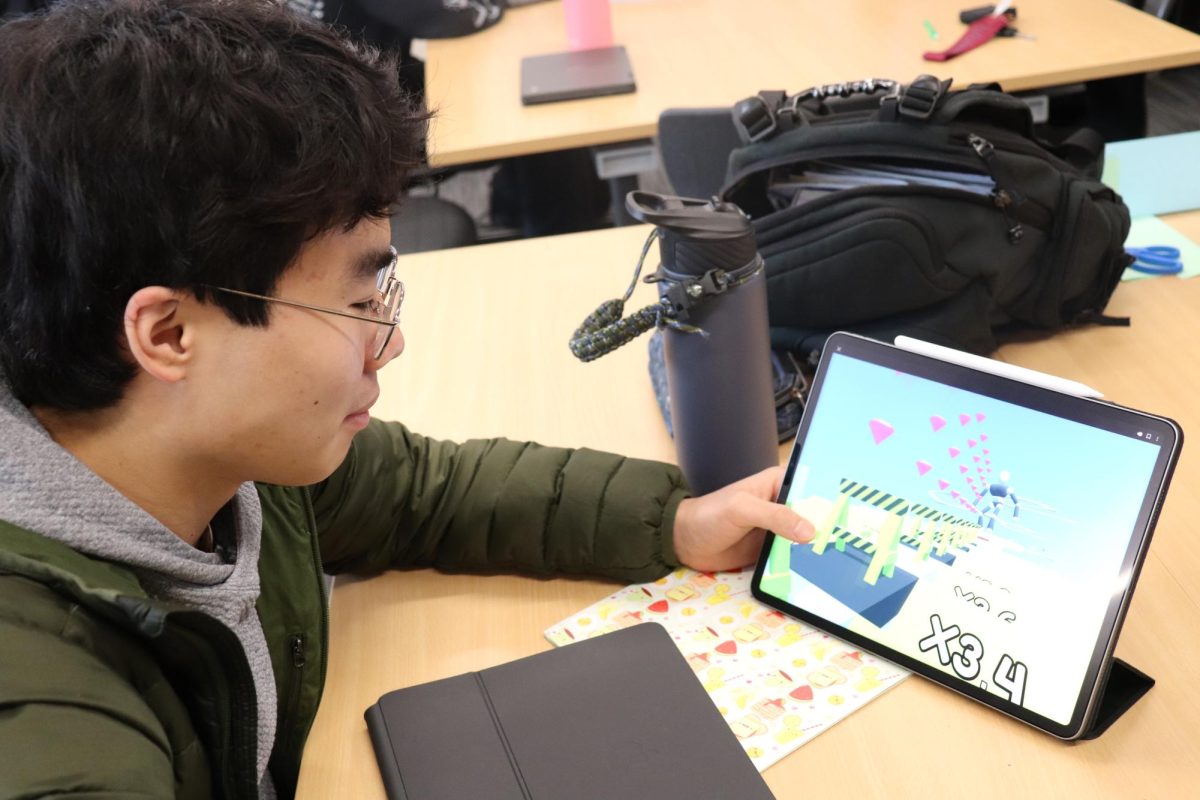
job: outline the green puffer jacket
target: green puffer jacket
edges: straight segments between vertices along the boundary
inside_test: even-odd
[[[326,481],[310,488],[258,487],[264,512],[259,613],[271,654],[280,699],[277,735],[269,767],[280,798],[294,795],[301,754],[321,696],[325,670],[328,622],[321,571],[372,572],[401,566],[434,566],[456,571],[478,568],[597,574],[629,581],[654,580],[676,564],[670,536],[678,503],[687,495],[678,471],[666,465],[584,450],[572,451],[495,439],[455,444],[417,436],[398,424],[374,422],[356,438],[346,462]],[[129,569],[82,555],[45,537],[0,521],[0,797],[39,797],[48,793],[97,797],[255,798],[255,697],[249,665],[233,632],[206,614],[150,599]]]

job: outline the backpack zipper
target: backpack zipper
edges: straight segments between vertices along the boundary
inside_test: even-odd
[[[781,224],[797,215],[807,216],[823,210],[828,206],[863,197],[906,196],[918,195],[948,198],[992,209],[996,208],[993,198],[989,195],[966,192],[956,189],[948,189],[939,187],[883,186],[869,186],[843,190],[830,193],[825,197],[815,199],[803,205],[780,210],[774,214],[787,216],[760,217],[753,219],[757,229],[761,223],[769,219],[774,220],[776,224]],[[1031,226],[1036,230],[1045,232],[1049,229],[1041,225],[1041,221],[1026,213],[1034,210],[1023,204],[1015,213],[1021,213],[1027,226]]]
[[[1000,210],[1004,217],[1007,228],[1007,236],[1010,244],[1018,244],[1024,235],[1024,228],[1020,221],[1016,220],[1011,213],[1011,208],[1014,204],[1013,196],[1007,189],[1003,188],[992,166],[991,159],[995,149],[994,145],[988,140],[974,133],[968,133],[967,137],[968,143],[982,162],[986,171],[996,186],[990,194],[994,205]]]
[[[787,154],[745,166],[721,188],[719,198],[736,202],[732,198],[750,177],[768,172],[778,167],[837,157],[895,157],[891,152],[877,146],[863,147],[850,148],[840,147],[815,148],[802,159],[797,159],[794,154]],[[1002,211],[1010,229],[1015,225],[1024,232],[1025,225],[1031,225],[1037,230],[1049,231],[1053,222],[1051,212],[1032,200],[1023,200],[1018,203],[1011,192],[1005,189],[1008,207],[1001,207],[994,196],[973,195],[955,190],[944,190],[970,198],[976,198]],[[906,156],[906,159],[919,162],[954,162],[968,168],[977,168],[981,160],[977,153],[970,155],[948,152],[943,148],[931,148],[929,157]],[[877,192],[885,195],[884,188],[913,188],[909,187],[859,187],[833,193],[827,198],[816,199],[805,205],[810,208],[849,193]],[[996,181],[990,165],[985,162],[983,172]]]

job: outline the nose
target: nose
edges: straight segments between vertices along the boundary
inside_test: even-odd
[[[403,352],[405,345],[405,341],[403,333],[398,324],[392,333],[390,340],[382,353],[378,359],[373,358],[374,352],[368,352],[368,361],[371,368],[376,370],[381,369],[385,366],[393,359],[397,357]]]

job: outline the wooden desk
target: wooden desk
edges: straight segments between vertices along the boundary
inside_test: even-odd
[[[1200,663],[1200,544],[1200,459],[1186,447],[1119,644],[1118,655],[1157,678],[1159,684],[1100,740],[1067,745],[918,678],[911,678],[766,771],[765,778],[779,797],[932,798],[1181,798],[1192,795],[1200,767],[1200,699],[1194,666]],[[403,419],[421,432],[455,439],[500,435],[571,446],[586,446],[669,460],[673,455],[646,376],[644,339],[588,365],[575,361],[565,345],[573,329],[598,302],[623,292],[647,229],[640,226],[404,257],[399,265],[408,289],[404,327],[408,350],[384,372],[379,416]],[[424,569],[367,579],[339,578],[332,599],[332,647],[324,701],[304,757],[300,798],[383,798],[383,793],[362,714],[385,691],[492,665],[550,648],[540,631],[619,588],[601,581],[445,575]],[[1062,333],[1041,342],[1007,346],[998,354],[1006,360],[1061,374],[1104,390],[1112,400],[1173,416],[1190,434],[1200,430],[1200,351],[1190,338],[1200,327],[1200,281],[1158,278],[1121,285],[1109,309],[1133,316],[1132,328],[1090,328]],[[1200,239],[1200,212],[1180,223],[1187,233]],[[651,287],[641,285],[631,308],[652,300]]]
[[[635,94],[525,107],[520,104],[519,69],[521,57],[566,50],[565,27],[560,3],[542,3],[509,11],[493,29],[463,38],[428,42],[425,90],[431,106],[439,111],[430,138],[430,164],[441,166],[575,147],[613,143],[655,136],[658,113],[668,108],[727,106],[762,89],[801,90],[811,85],[876,77],[908,82],[923,72],[954,78],[959,85],[997,80],[1010,92],[1157,70],[1200,62],[1200,37],[1112,0],[1023,0],[1019,5],[1019,29],[1037,39],[1000,39],[944,64],[923,61],[923,51],[948,48],[964,29],[956,18],[964,0],[925,0],[920,4],[877,0],[648,0],[612,3],[614,40],[628,49],[639,88]],[[938,41],[930,41],[922,22],[927,18],[939,33]]]

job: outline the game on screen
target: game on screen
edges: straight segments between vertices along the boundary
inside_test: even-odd
[[[776,536],[760,586],[771,595],[1062,724],[1069,724],[1112,593],[1124,589],[1121,567],[1160,448],[1150,438],[1112,433],[839,354],[832,356],[785,502],[817,526],[813,542],[799,546]]]

